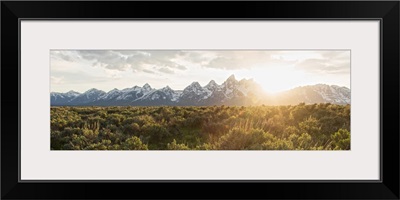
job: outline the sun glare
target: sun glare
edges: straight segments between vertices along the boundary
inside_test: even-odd
[[[303,85],[304,77],[305,79],[304,73],[293,69],[289,67],[271,67],[267,68],[261,68],[258,70],[254,70],[253,74],[254,80],[262,86],[265,91],[272,94],[280,92],[291,89],[298,86]]]

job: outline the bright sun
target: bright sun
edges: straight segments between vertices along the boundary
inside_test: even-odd
[[[255,81],[261,85],[266,92],[271,93],[275,93],[291,89],[297,86],[302,85],[305,77],[304,73],[293,69],[289,67],[271,67],[267,68],[261,68],[255,69],[252,73]]]

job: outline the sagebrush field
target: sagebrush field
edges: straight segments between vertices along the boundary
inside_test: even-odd
[[[57,150],[350,150],[350,105],[320,104],[307,105],[303,103],[295,106],[217,106],[195,107],[162,106],[156,107],[51,107],[51,150]]]

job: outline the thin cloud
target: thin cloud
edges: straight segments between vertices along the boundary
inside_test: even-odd
[[[348,85],[350,73],[350,51],[279,51],[257,50],[194,50],[99,50],[54,50],[50,52],[51,64],[51,82],[55,88],[66,88],[70,86],[74,89],[100,85],[105,88],[112,87],[128,87],[132,85],[148,83],[152,84],[156,87],[164,87],[166,82],[172,87],[182,88],[194,81],[198,81],[206,84],[212,79],[222,82],[231,74],[250,78],[257,77],[262,81],[263,74],[277,74],[283,70],[287,71],[282,76],[293,74],[304,75],[308,79],[301,84],[317,82],[325,83],[329,77],[331,83],[336,81],[341,85]],[[299,81],[305,79],[298,76],[291,76],[295,79],[299,77]],[[164,78],[169,78],[169,81]]]
[[[151,68],[156,69],[160,72],[169,74],[176,70],[181,70],[183,71],[188,69],[183,63],[193,65],[198,65],[204,68],[210,68],[227,70],[250,69],[256,67],[269,67],[295,65],[296,68],[311,73],[348,73],[350,66],[350,58],[349,51],[238,51],[188,51],[166,50],[131,51],[129,50],[79,50],[75,51],[53,51],[51,54],[52,59],[56,59],[71,62],[79,62],[79,59],[91,62],[93,66],[98,66],[104,68],[113,70],[126,71],[130,70],[134,72],[154,73]]]
[[[174,71],[166,67],[161,67],[163,68],[158,69],[158,71],[169,74],[174,74]]]
[[[109,77],[103,76],[94,75],[83,72],[82,71],[78,72],[74,72],[70,71],[72,72],[53,72],[51,78],[52,84],[53,82],[54,81],[59,83],[57,84],[71,84],[71,83],[75,84],[93,82],[102,82],[109,81],[111,76],[111,73]]]
[[[278,65],[289,65],[295,62],[294,61],[286,60],[276,56],[276,51],[216,51],[213,59],[209,60],[206,64],[202,64],[202,67],[220,69],[227,70],[250,69],[256,67],[274,67]]]
[[[329,51],[325,52],[323,50],[320,54],[321,56],[320,58],[316,58],[303,60],[297,63],[295,66],[298,69],[304,70],[304,71],[309,73],[324,74],[349,74],[350,72],[350,52],[348,51]]]
[[[51,79],[51,84],[63,84],[64,82],[64,77],[60,77],[52,76],[50,77]]]
[[[71,51],[54,51],[54,50],[50,52],[51,59],[59,60],[63,60],[69,62],[74,62],[76,59]]]
[[[77,50],[73,52],[75,52],[76,56],[75,60],[78,59],[91,62],[93,66],[96,66],[104,68],[113,70],[126,71],[131,70],[135,72],[141,71],[147,73],[151,72],[148,69],[149,66],[159,68],[168,68],[180,70],[187,70],[187,68],[174,60],[179,57],[183,54],[181,51],[142,51],[110,50]],[[64,53],[54,52],[52,58],[60,59],[67,61],[73,61],[72,57],[66,57]],[[167,70],[159,70],[160,72],[171,73],[172,70]]]
[[[149,70],[145,69],[141,70],[146,73],[153,74],[156,72]]]

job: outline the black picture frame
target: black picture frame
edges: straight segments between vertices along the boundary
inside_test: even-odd
[[[227,1],[213,2],[209,1],[197,2],[177,1],[173,2],[161,1],[157,2],[151,1],[144,2],[134,1],[83,1],[1,1],[1,92],[2,96],[1,105],[1,199],[8,199],[170,199],[202,199],[206,198],[247,199],[253,198],[270,199],[399,199],[399,62],[399,1],[288,1],[255,1],[251,2]],[[209,20],[221,19],[229,20],[306,19],[316,20],[323,19],[345,20],[352,19],[381,19],[381,137],[381,181],[235,181],[177,181],[109,182],[81,181],[39,182],[19,182],[19,117],[21,109],[20,104],[19,49],[19,27],[20,19],[68,19],[72,20],[89,19],[140,19]],[[144,193],[147,188],[155,192]]]

